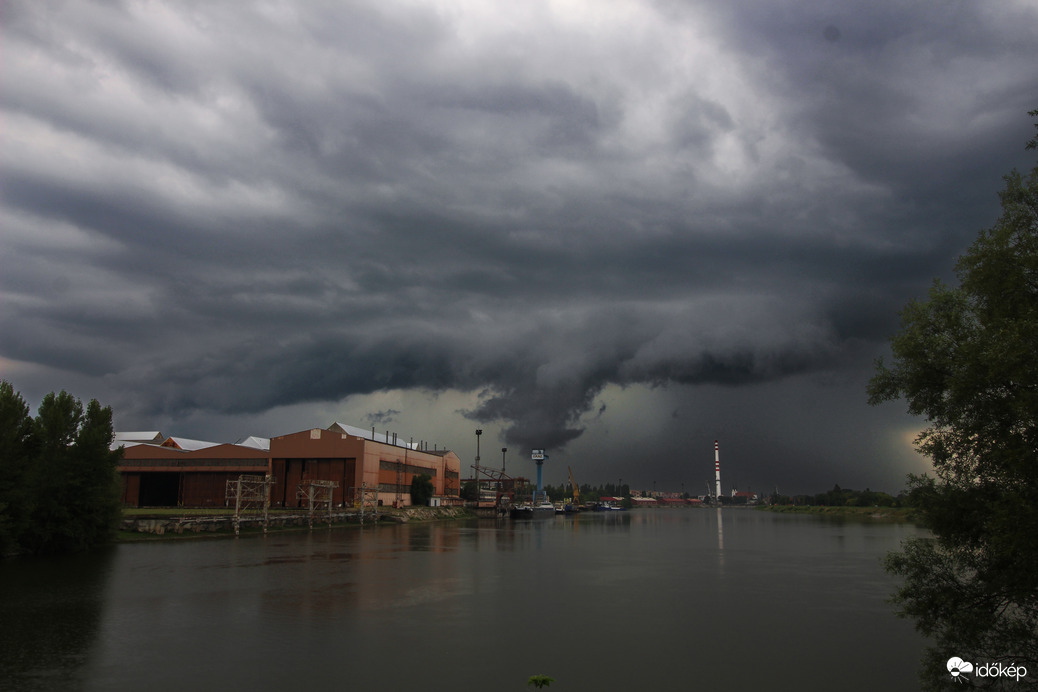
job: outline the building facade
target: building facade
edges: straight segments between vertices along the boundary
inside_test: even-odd
[[[360,430],[335,423],[327,429],[316,428],[271,438],[267,450],[260,443],[238,444],[182,445],[172,441],[181,438],[169,438],[161,444],[135,444],[126,448],[118,468],[123,480],[123,504],[132,507],[225,507],[227,481],[236,480],[241,474],[261,478],[270,474],[274,481],[270,491],[270,507],[305,507],[308,501],[299,496],[300,488],[310,482],[333,482],[332,501],[337,508],[355,505],[365,490],[385,506],[405,506],[410,504],[410,486],[414,477],[423,474],[430,476],[434,489],[434,496],[448,503],[458,500],[460,492],[460,459],[453,452],[445,450],[422,450],[412,443],[397,443],[396,438],[372,434],[368,437],[357,434]]]
[[[362,491],[375,491],[380,504],[391,506],[410,505],[410,486],[414,477],[421,474],[428,475],[433,483],[435,497],[458,498],[460,491],[460,459],[451,450],[423,451],[410,444],[395,444],[344,432],[341,426],[334,425],[327,429],[317,428],[272,438],[270,442],[271,472],[275,479],[272,506],[301,506],[294,496],[295,489],[300,483],[316,480],[330,480],[339,484],[333,491],[333,503],[344,505],[356,503]]]
[[[117,466],[123,482],[122,500],[125,507],[221,507],[225,505],[226,481],[237,479],[241,474],[263,477],[269,472],[270,464],[269,451],[232,444],[219,444],[195,450],[186,450],[170,445],[138,444],[124,448],[123,458]]]

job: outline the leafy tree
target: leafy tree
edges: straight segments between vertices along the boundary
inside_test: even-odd
[[[109,450],[113,435],[111,410],[92,399],[85,411],[80,401],[65,392],[48,394],[41,402],[36,419],[29,418],[27,406],[9,383],[0,381],[0,496],[0,548],[5,552],[43,553],[82,550],[109,540],[120,516],[120,482],[116,467],[122,452]]]
[[[32,427],[32,420],[29,415],[29,407],[9,382],[0,381],[0,557],[16,550],[20,535],[24,531],[28,505],[28,495],[26,490],[27,455]]]
[[[417,474],[412,479],[410,487],[411,504],[415,505],[428,506],[435,491],[431,477],[427,474]]]
[[[902,313],[902,326],[891,342],[893,361],[889,367],[880,360],[869,386],[869,403],[904,398],[911,413],[925,417],[928,425],[916,440],[917,449],[932,460],[933,474],[909,478],[910,499],[934,537],[908,541],[887,559],[888,570],[904,579],[893,601],[933,643],[924,660],[922,678],[930,690],[946,685],[946,662],[952,654],[972,662],[1014,663],[1038,671],[1038,361],[1038,166],[1026,176],[1014,171],[1005,177],[1001,215],[992,229],[983,231],[956,265],[958,288],[934,282],[927,301],[909,303]],[[991,678],[992,687],[1005,683],[1006,678]],[[1038,145],[1038,136],[1027,147]]]
[[[461,499],[468,501],[477,501],[479,498],[479,492],[478,487],[475,481],[467,481],[463,486],[460,492]]]

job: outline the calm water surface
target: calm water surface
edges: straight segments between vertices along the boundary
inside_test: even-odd
[[[20,690],[273,690],[318,689],[525,690],[528,676],[542,672],[556,678],[551,690],[914,690],[922,639],[884,603],[894,583],[882,570],[880,558],[905,538],[923,533],[912,525],[848,523],[746,510],[672,509],[583,515],[530,522],[484,521],[326,530],[234,539],[120,545],[98,555],[7,562],[0,565],[0,688]]]

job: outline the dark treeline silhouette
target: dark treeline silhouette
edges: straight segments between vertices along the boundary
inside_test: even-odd
[[[92,399],[85,408],[79,400],[63,391],[58,394],[50,393],[42,400],[35,418],[31,417],[26,402],[8,381],[0,381],[0,555],[56,553],[83,550],[110,540],[121,516],[120,483],[116,467],[122,452],[109,450],[113,439],[112,410]]]
[[[805,505],[839,507],[843,506],[852,507],[900,507],[909,505],[908,497],[903,493],[893,496],[885,492],[873,491],[868,488],[862,491],[841,488],[837,483],[832,489],[826,492],[812,495],[801,494],[792,496],[772,493],[767,500],[773,505]]]

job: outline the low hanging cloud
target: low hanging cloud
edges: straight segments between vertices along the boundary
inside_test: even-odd
[[[595,398],[606,385],[683,383],[741,385],[763,382],[830,365],[838,359],[835,335],[771,296],[724,297],[681,305],[619,304],[556,311],[547,315],[527,314],[528,321],[468,323],[465,328],[443,332],[386,324],[384,334],[361,340],[350,330],[313,332],[277,343],[251,342],[200,363],[195,357],[141,370],[138,391],[147,392],[155,414],[205,409],[236,413],[256,413],[275,406],[392,389],[481,390],[478,406],[463,413],[477,422],[504,421],[506,441],[519,447],[542,446],[558,449],[583,433],[582,417],[592,409]],[[400,412],[383,411],[376,416],[385,423]],[[739,323],[724,316],[739,313]]]

